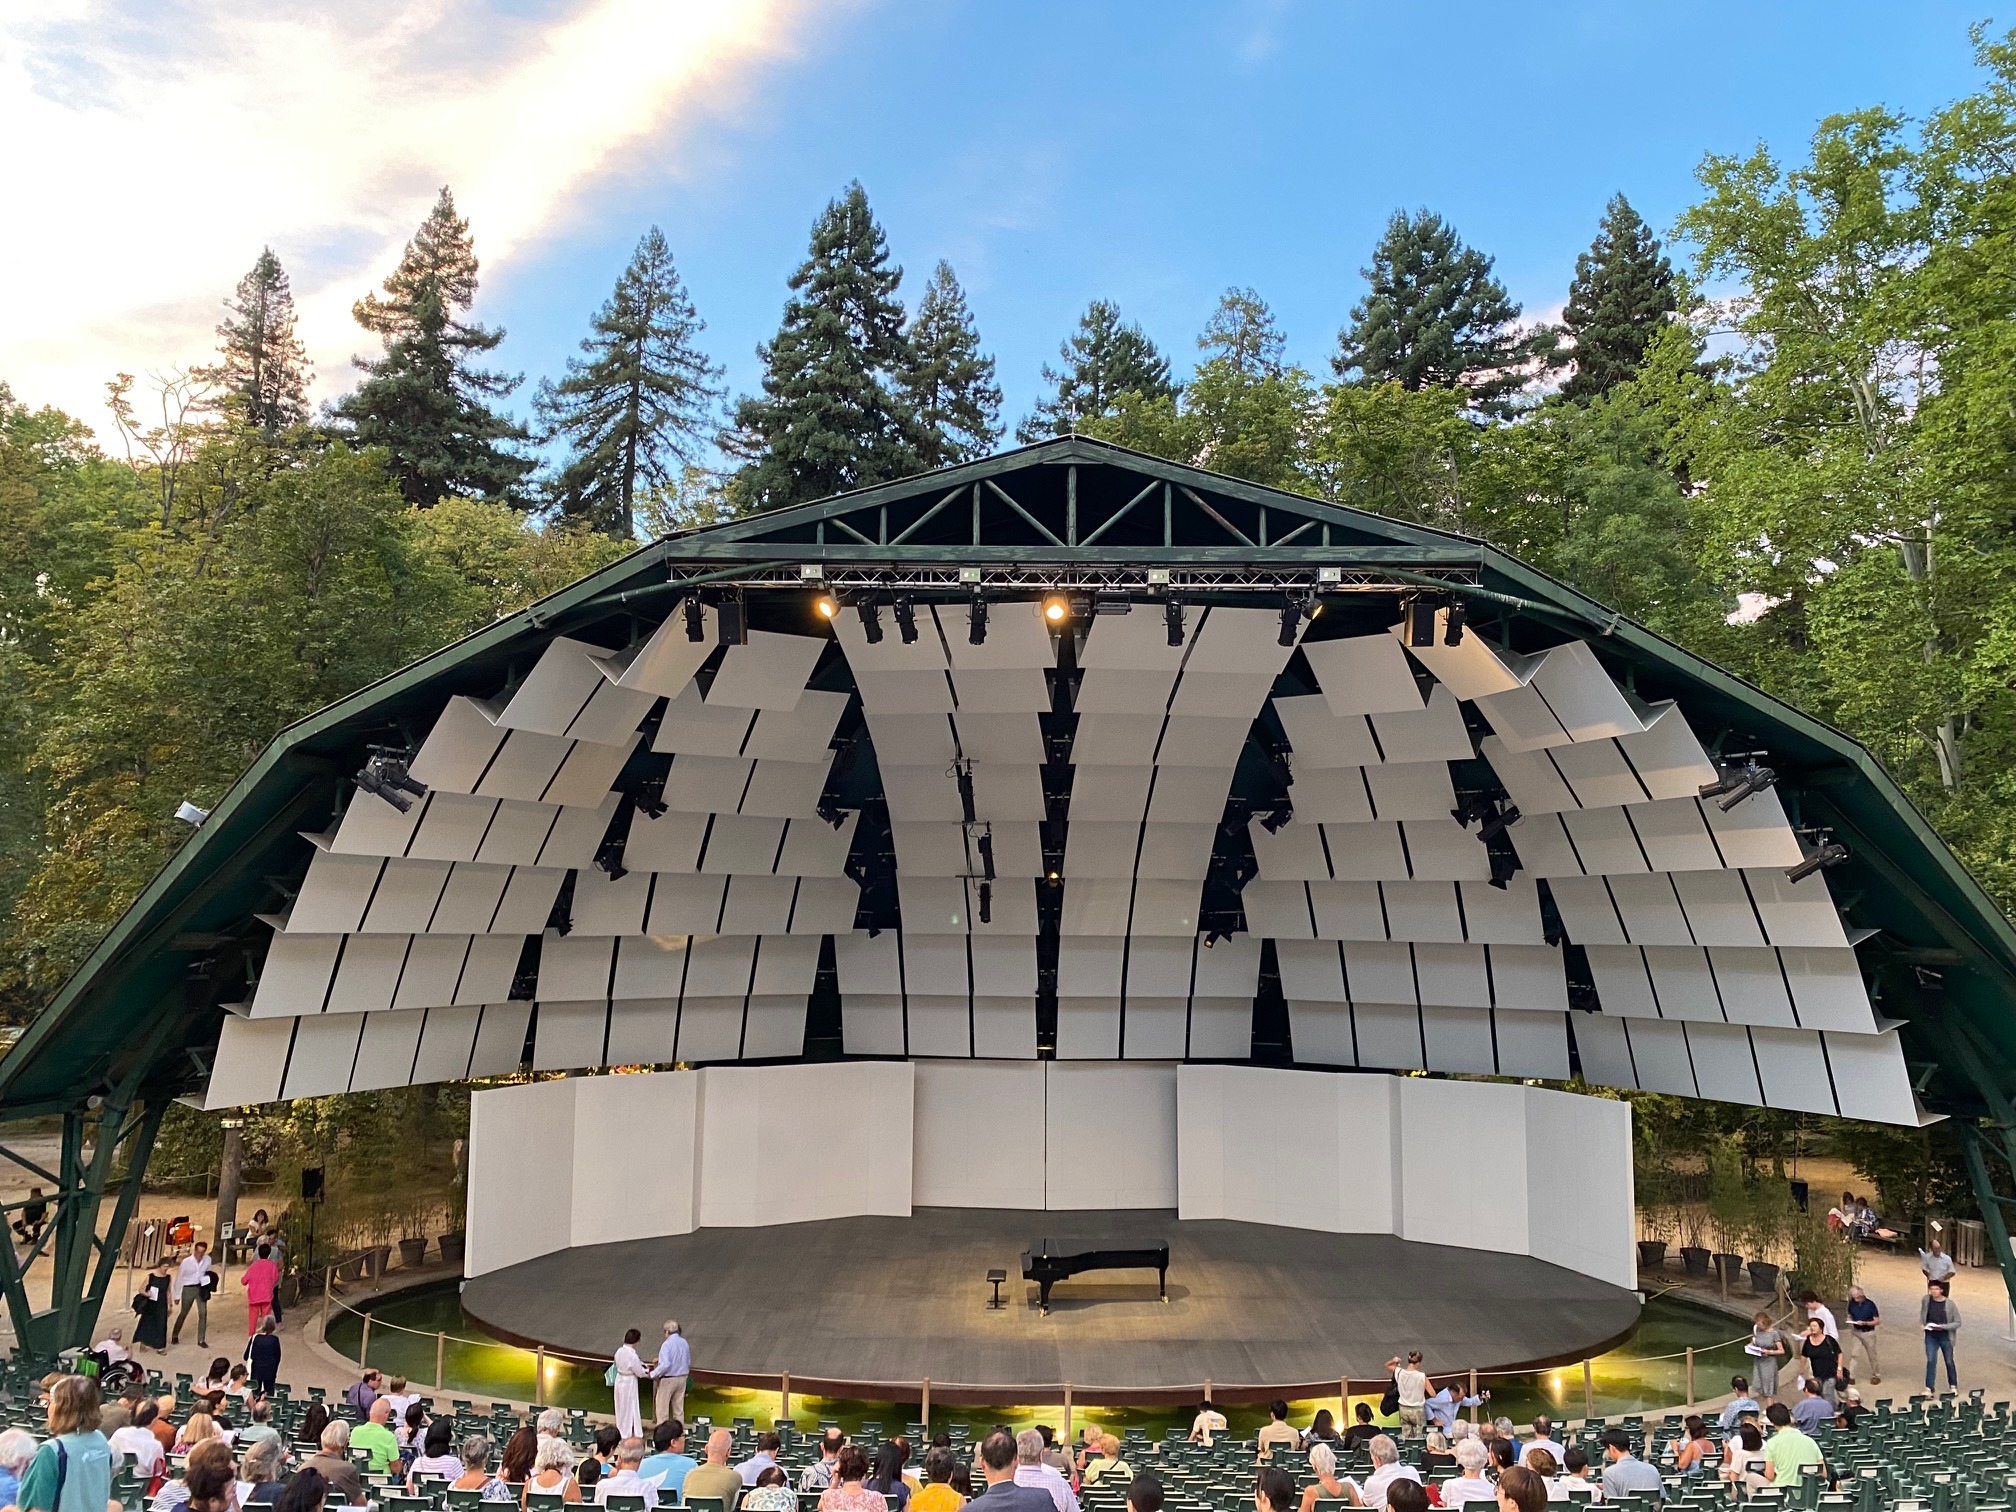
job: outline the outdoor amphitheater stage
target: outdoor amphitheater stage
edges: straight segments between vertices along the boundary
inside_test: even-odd
[[[788,1370],[793,1390],[865,1398],[930,1379],[935,1401],[1014,1401],[1014,1390],[1072,1382],[1080,1400],[1151,1402],[1189,1397],[1206,1380],[1222,1400],[1336,1393],[1340,1377],[1371,1381],[1391,1354],[1420,1347],[1430,1371],[1547,1366],[1582,1359],[1625,1338],[1637,1323],[1640,1295],[1528,1256],[1218,1220],[1180,1221],[1172,1211],[1023,1211],[917,1208],[910,1217],[857,1217],[765,1227],[699,1229],[688,1234],[567,1249],[467,1280],[463,1311],[502,1339],[607,1358],[631,1326],[641,1330],[648,1359],[667,1317],[678,1317],[692,1347],[696,1382],[773,1388]],[[1054,1253],[1152,1246],[1169,1243],[1168,1302],[1158,1301],[1154,1271],[1094,1272],[1057,1284],[1047,1317],[1038,1309],[1036,1284],[1021,1280],[1020,1253],[1045,1240]],[[990,1309],[989,1269],[1006,1269],[1005,1308]]]

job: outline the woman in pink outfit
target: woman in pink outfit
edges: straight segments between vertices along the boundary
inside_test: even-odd
[[[260,1244],[257,1251],[257,1258],[244,1269],[241,1280],[248,1306],[248,1338],[257,1332],[261,1319],[271,1311],[279,1279],[278,1267],[270,1257],[270,1245]]]

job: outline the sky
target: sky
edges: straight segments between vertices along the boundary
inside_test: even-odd
[[[1984,12],[1943,0],[1630,4],[1592,0],[1363,5],[1352,0],[1075,0],[183,0],[10,0],[0,11],[0,140],[12,144],[0,256],[0,377],[23,402],[58,404],[105,433],[104,383],[116,373],[158,374],[208,359],[223,297],[266,244],[290,271],[321,398],[354,383],[353,355],[373,350],[348,311],[388,270],[444,182],[472,222],[484,275],[475,318],[508,330],[496,362],[529,378],[557,374],[647,226],[663,228],[734,393],[751,391],[814,215],[853,178],[864,183],[914,299],[940,257],[959,274],[998,367],[1011,427],[1039,396],[1041,370],[1091,298],[1111,298],[1185,369],[1216,299],[1230,285],[1256,288],[1287,330],[1290,358],[1323,375],[1373,242],[1394,208],[1432,207],[1484,252],[1530,317],[1554,314],[1609,197],[1621,190],[1662,233],[1690,200],[1701,155],[1766,145],[1794,159],[1824,114],[1876,104],[1919,116],[1976,85],[1966,27]]]

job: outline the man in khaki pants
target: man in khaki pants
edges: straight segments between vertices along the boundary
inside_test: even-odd
[[[684,1422],[685,1410],[684,1402],[690,1367],[690,1348],[676,1319],[668,1319],[664,1326],[664,1339],[651,1372],[654,1383],[654,1411],[656,1423],[674,1419]]]
[[[1881,1324],[1880,1310],[1860,1285],[1851,1286],[1846,1314],[1848,1326],[1842,1337],[1843,1349],[1855,1378],[1873,1385],[1881,1381],[1877,1349],[1877,1332]],[[1866,1365],[1866,1374],[1855,1364],[1859,1355],[1861,1364]]]

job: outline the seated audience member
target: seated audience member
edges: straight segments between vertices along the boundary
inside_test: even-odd
[[[1418,1482],[1404,1479],[1396,1479],[1388,1489],[1388,1512],[1428,1512],[1429,1504],[1425,1487]]]
[[[1214,1441],[1215,1436],[1227,1430],[1227,1419],[1217,1410],[1212,1402],[1207,1399],[1199,1404],[1189,1434],[1189,1441],[1209,1447]]]
[[[325,1512],[328,1493],[327,1483],[317,1470],[311,1467],[303,1467],[294,1474],[287,1483],[276,1505],[275,1512]]]
[[[1297,1512],[1313,1512],[1318,1500],[1349,1500],[1347,1486],[1337,1473],[1337,1452],[1330,1440],[1316,1439],[1310,1446],[1308,1453],[1309,1465],[1315,1477],[1314,1484],[1304,1489]]]
[[[1270,1421],[1259,1429],[1256,1440],[1258,1455],[1261,1460],[1272,1460],[1272,1449],[1277,1445],[1299,1450],[1301,1435],[1287,1423],[1288,1405],[1285,1400],[1277,1399],[1270,1403]]]
[[[997,1427],[983,1438],[979,1446],[979,1457],[986,1488],[967,1504],[969,1512],[1054,1512],[1054,1503],[1047,1490],[1018,1483],[1019,1459],[1017,1443],[1005,1430]],[[1137,1489],[1145,1478],[1138,1478],[1129,1488],[1130,1508]],[[1156,1506],[1153,1512],[1160,1512],[1159,1485]]]
[[[392,1421],[399,1422],[405,1419],[408,1409],[419,1402],[419,1394],[410,1390],[407,1379],[399,1375],[394,1375],[386,1383],[384,1395],[391,1405]]]
[[[472,1434],[462,1439],[459,1456],[464,1466],[463,1473],[450,1482],[450,1490],[478,1491],[483,1502],[516,1502],[519,1495],[503,1479],[491,1473],[490,1464],[495,1444],[484,1434]]]
[[[585,1492],[593,1490],[602,1474],[613,1472],[615,1451],[621,1439],[620,1431],[612,1426],[606,1425],[597,1429],[593,1436],[591,1453],[576,1468],[577,1481]],[[669,1420],[659,1428],[680,1427],[680,1441],[683,1445],[683,1427],[674,1420]],[[689,1458],[686,1468],[691,1468],[693,1463]]]
[[[399,1444],[390,1426],[391,1408],[388,1398],[380,1397],[372,1403],[367,1421],[352,1429],[351,1446],[368,1453],[368,1468],[372,1474],[386,1474],[399,1456]]]
[[[1760,1415],[1762,1411],[1760,1403],[1751,1395],[1749,1382],[1744,1376],[1739,1375],[1731,1377],[1732,1398],[1723,1410],[1719,1423],[1726,1437],[1743,1417]]]
[[[1655,1468],[1639,1459],[1632,1453],[1629,1436],[1621,1430],[1611,1429],[1604,1432],[1600,1439],[1606,1464],[1601,1478],[1606,1498],[1612,1500],[1635,1493],[1648,1492],[1656,1498],[1663,1497],[1663,1480]]]
[[[859,1447],[848,1443],[841,1451],[835,1471],[835,1482],[821,1493],[818,1504],[820,1512],[888,1512],[885,1498],[879,1493],[867,1489],[865,1485],[869,1467],[865,1454]]]
[[[1334,1416],[1328,1409],[1319,1409],[1314,1416],[1310,1428],[1302,1434],[1301,1446],[1305,1451],[1320,1439],[1335,1444],[1343,1442],[1336,1428]]]
[[[418,1492],[421,1480],[429,1478],[437,1478],[451,1482],[459,1480],[467,1468],[453,1450],[454,1423],[449,1418],[435,1419],[427,1425],[419,1453],[411,1460],[408,1479],[409,1491]]]
[[[1016,1461],[1015,1480],[1017,1485],[1043,1490],[1052,1499],[1057,1512],[1080,1512],[1077,1498],[1062,1473],[1046,1462],[1044,1455],[1046,1444],[1039,1429],[1026,1429],[1015,1436]]]
[[[903,1468],[907,1455],[907,1446],[901,1438],[884,1441],[877,1450],[870,1474],[864,1483],[868,1490],[880,1494],[891,1512],[905,1512],[912,1496],[911,1489],[903,1475]]]
[[[1287,1471],[1277,1466],[1267,1466],[1259,1469],[1256,1479],[1254,1498],[1255,1512],[1294,1512],[1296,1489],[1294,1477]]]
[[[1448,1439],[1440,1428],[1431,1427],[1427,1432],[1423,1451],[1419,1467],[1424,1477],[1441,1474],[1453,1470],[1456,1464]]]
[[[1859,1419],[1869,1411],[1862,1403],[1860,1389],[1850,1386],[1840,1393],[1840,1400],[1836,1410],[1835,1424],[1844,1430],[1853,1431]]]
[[[1559,1474],[1559,1465],[1554,1456],[1549,1450],[1543,1448],[1534,1451],[1524,1462],[1525,1467],[1541,1477],[1543,1481],[1551,1486],[1552,1480]],[[1550,1489],[1550,1500],[1553,1495]]]
[[[1490,1502],[1496,1497],[1495,1486],[1487,1474],[1489,1453],[1481,1439],[1467,1438],[1455,1445],[1455,1458],[1459,1473],[1440,1487],[1440,1505],[1444,1508],[1457,1508],[1468,1502]]]
[[[934,1445],[924,1457],[924,1472],[926,1484],[910,1498],[910,1512],[957,1512],[967,1498],[953,1487],[952,1480],[959,1467],[958,1459],[947,1446]],[[780,1512],[795,1512],[790,1507]]]
[[[214,1420],[208,1413],[198,1410],[191,1413],[181,1426],[171,1453],[185,1455],[201,1444],[218,1437]]]
[[[535,1457],[534,1467],[525,1484],[525,1496],[529,1505],[529,1495],[560,1493],[563,1502],[578,1503],[583,1499],[573,1472],[575,1454],[571,1445],[563,1438],[555,1436],[541,1440]]]
[[[239,1505],[276,1504],[285,1489],[284,1447],[277,1433],[255,1440],[242,1454],[238,1475],[239,1483]]]
[[[1532,1421],[1533,1438],[1519,1448],[1519,1462],[1524,1464],[1534,1450],[1546,1451],[1558,1464],[1562,1449],[1559,1443],[1551,1438],[1552,1421],[1545,1415],[1537,1415]]]
[[[1563,1472],[1557,1479],[1562,1499],[1567,1499],[1570,1489],[1586,1487],[1591,1491],[1591,1501],[1598,1502],[1604,1500],[1600,1482],[1595,1476],[1587,1453],[1578,1446],[1571,1446],[1564,1451]]]
[[[797,1494],[789,1487],[787,1474],[780,1466],[772,1465],[762,1470],[754,1487],[745,1494],[741,1504],[742,1512],[796,1512]]]
[[[522,1496],[522,1487],[536,1460],[539,1438],[532,1425],[520,1424],[506,1441],[500,1457],[499,1475]]]
[[[209,1437],[196,1444],[189,1453],[181,1478],[168,1480],[150,1504],[149,1512],[174,1512],[191,1506],[195,1499],[197,1485],[215,1480],[227,1488],[235,1476],[230,1446],[215,1437]]]
[[[1343,1435],[1343,1445],[1347,1451],[1362,1451],[1381,1431],[1374,1421],[1374,1416],[1371,1406],[1363,1401],[1354,1408],[1355,1422]]]
[[[1523,1466],[1514,1466],[1505,1471],[1498,1484],[1497,1499],[1501,1512],[1546,1512],[1549,1496],[1545,1481],[1533,1469]],[[1552,1452],[1544,1451],[1551,1460]]]
[[[1684,1420],[1684,1439],[1676,1452],[1675,1469],[1682,1476],[1699,1477],[1704,1473],[1707,1462],[1715,1455],[1716,1447],[1704,1420],[1699,1415],[1688,1415]]]
[[[1773,1403],[1765,1414],[1772,1430],[1764,1444],[1764,1473],[1766,1481],[1775,1485],[1795,1487],[1800,1483],[1802,1466],[1810,1464],[1824,1465],[1824,1457],[1815,1441],[1792,1422],[1789,1410],[1781,1403]]]
[[[837,1429],[827,1429],[821,1436],[819,1458],[806,1466],[799,1479],[798,1491],[822,1491],[833,1483],[840,1452],[845,1443],[845,1436]]]
[[[1762,1490],[1767,1483],[1763,1471],[1764,1457],[1762,1432],[1754,1419],[1748,1419],[1738,1425],[1728,1438],[1720,1478],[1748,1493]]]
[[[621,1440],[616,1450],[615,1471],[599,1476],[596,1489],[596,1504],[605,1504],[612,1495],[640,1495],[648,1512],[659,1505],[657,1486],[638,1473],[647,1448],[642,1438],[631,1436]],[[740,1477],[726,1459],[733,1440],[724,1429],[712,1436],[723,1441],[718,1460],[713,1456],[714,1445],[710,1439],[708,1464],[693,1473],[699,1475],[711,1469],[718,1472],[711,1483],[720,1488],[711,1494],[721,1496],[724,1508],[732,1509],[741,1489]],[[689,1488],[694,1479],[689,1475]]]
[[[327,1485],[327,1494],[334,1502],[361,1505],[366,1501],[361,1475],[350,1459],[351,1431],[349,1423],[341,1418],[327,1421],[320,1437],[318,1452],[304,1461],[304,1468],[313,1467]]]
[[[678,1418],[667,1418],[654,1428],[651,1441],[654,1451],[640,1465],[639,1476],[656,1484],[663,1498],[669,1502],[677,1501],[682,1493],[687,1476],[697,1467],[697,1461],[686,1452],[686,1432],[684,1424]],[[606,1429],[610,1437],[608,1458],[613,1456],[619,1439],[614,1429]],[[583,1477],[583,1485],[599,1483],[599,1476],[608,1472],[607,1468],[599,1468],[594,1483]],[[602,1434],[597,1434],[598,1456],[601,1451]]]
[[[152,1426],[158,1414],[157,1404],[150,1398],[143,1397],[128,1425],[118,1429],[109,1436],[110,1447],[131,1462],[135,1475],[144,1483],[151,1483],[166,1471],[166,1452]]]
[[[1082,1475],[1081,1488],[1089,1488],[1102,1484],[1125,1484],[1133,1479],[1134,1472],[1128,1462],[1120,1457],[1120,1441],[1113,1433],[1100,1434],[1096,1441],[1096,1453],[1088,1462]]]
[[[1419,1485],[1419,1475],[1413,1466],[1399,1462],[1397,1445],[1393,1438],[1383,1433],[1371,1439],[1366,1448],[1373,1468],[1363,1484],[1347,1479],[1345,1483],[1350,1499],[1354,1505],[1383,1509],[1387,1507],[1391,1488],[1398,1481],[1407,1481]]]
[[[322,1432],[330,1420],[329,1410],[319,1401],[310,1403],[296,1429],[295,1441],[297,1445],[319,1446]],[[162,1410],[164,1415],[170,1409],[165,1406]],[[172,1405],[172,1398],[167,1398],[168,1402]]]
[[[1834,1418],[1834,1407],[1825,1397],[1826,1382],[1819,1378],[1810,1376],[1803,1379],[1801,1396],[1791,1409],[1792,1421],[1802,1431],[1811,1434]]]
[[[758,1435],[756,1451],[747,1459],[735,1467],[745,1487],[754,1486],[763,1470],[778,1464],[777,1456],[781,1446],[781,1436],[773,1431]]]
[[[1165,1501],[1164,1489],[1160,1480],[1152,1475],[1144,1474],[1137,1477],[1129,1484],[1126,1505],[1129,1512],[1163,1512]]]
[[[720,1497],[725,1509],[731,1512],[741,1488],[740,1475],[728,1461],[733,1442],[732,1434],[726,1429],[714,1429],[705,1444],[705,1460],[686,1474],[681,1501],[690,1503],[694,1498]],[[598,1483],[598,1500],[607,1500],[603,1493],[609,1484],[609,1477]],[[619,1449],[619,1480],[621,1476],[622,1458],[630,1441]]]

